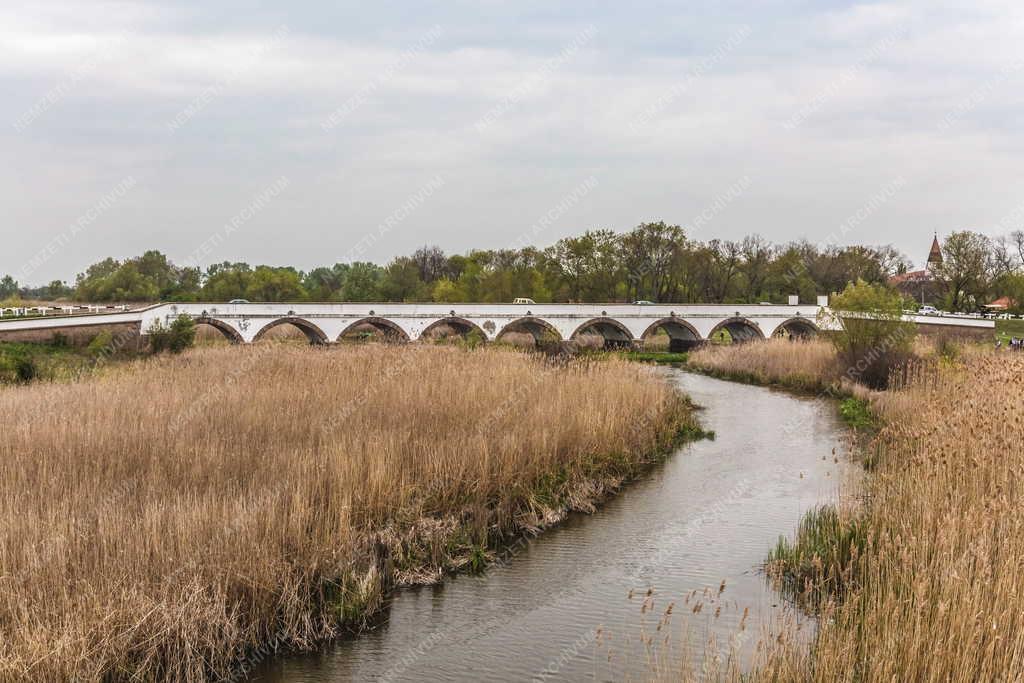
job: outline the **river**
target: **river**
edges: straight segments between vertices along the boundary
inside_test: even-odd
[[[803,511],[835,498],[838,484],[857,469],[845,458],[846,436],[831,403],[673,370],[665,372],[701,407],[702,426],[716,432],[716,438],[686,445],[643,479],[629,485],[592,515],[575,515],[525,545],[514,557],[479,576],[456,576],[436,586],[396,591],[377,629],[335,642],[315,653],[289,656],[265,663],[253,680],[259,683],[315,683],[361,681],[643,680],[651,674],[652,660],[663,657],[678,667],[683,647],[700,666],[704,644],[712,638],[748,662],[765,624],[799,617],[769,585],[759,567],[780,534],[791,536]],[[657,624],[671,602],[676,602],[670,622],[659,632]],[[643,634],[655,637],[653,646],[645,646]]]

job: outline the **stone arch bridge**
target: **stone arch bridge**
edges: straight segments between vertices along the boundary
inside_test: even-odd
[[[736,341],[748,341],[783,334],[802,336],[816,333],[821,305],[563,304],[333,303],[168,303],[122,313],[49,317],[0,323],[0,331],[19,329],[39,330],[110,324],[136,324],[142,336],[158,322],[166,325],[181,315],[188,315],[197,323],[211,326],[235,343],[257,342],[272,329],[286,324],[299,329],[314,344],[334,343],[354,334],[379,333],[394,341],[415,341],[430,337],[442,327],[446,334],[475,335],[486,341],[500,340],[511,332],[528,333],[538,342],[578,339],[581,335],[600,335],[606,347],[640,346],[660,330],[669,336],[673,348],[686,349],[711,338],[723,329]]]

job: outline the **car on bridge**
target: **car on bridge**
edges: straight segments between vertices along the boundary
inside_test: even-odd
[[[634,305],[655,305],[655,302],[647,300],[636,300],[638,301],[634,301]]]
[[[227,302],[230,304],[249,304],[250,302],[249,300],[243,299],[234,299]]]
[[[534,305],[537,303],[532,299],[519,297],[521,298],[515,298],[512,303],[515,305]]]

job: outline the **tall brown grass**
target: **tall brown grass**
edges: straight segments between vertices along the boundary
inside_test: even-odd
[[[689,353],[688,363],[692,368],[725,378],[761,384],[781,384],[797,389],[814,391],[823,389],[841,378],[837,354],[833,345],[824,339],[772,339],[744,344],[722,345],[707,344]]]
[[[847,557],[842,589],[819,606],[819,631],[811,648],[792,634],[780,633],[762,644],[763,659],[753,679],[794,681],[1019,680],[1024,664],[1024,446],[1024,356],[967,348],[957,357],[915,364],[886,392],[873,392],[872,403],[885,424],[869,446],[875,468],[861,483],[860,505],[827,528],[808,518],[812,537],[802,543],[847,543],[851,537],[863,537],[863,550],[839,553]],[[738,367],[768,350],[736,346],[714,357],[719,367]],[[758,366],[773,374],[801,364],[789,360]],[[820,356],[806,346],[813,366],[819,366]],[[833,553],[827,548],[820,560],[828,563]],[[738,672],[724,677],[740,681]]]
[[[391,584],[433,580],[506,535],[540,527],[572,509],[584,509],[669,446],[681,425],[689,425],[689,409],[670,386],[647,369],[619,361],[555,366],[534,356],[489,350],[367,345],[325,350],[272,345],[198,350],[177,357],[159,357],[79,382],[0,389],[0,414],[4,415],[0,460],[0,680],[200,680],[228,674],[256,647],[285,642],[303,648],[361,622]]]
[[[784,650],[771,659],[765,676],[821,680],[1016,680],[1024,669],[1024,490],[1020,485],[1024,467],[1024,359],[1014,353],[968,354],[961,364],[927,367],[879,404],[888,424],[877,438],[880,465],[866,483],[865,520],[869,529],[867,552],[854,565],[855,589],[823,619],[813,654]]]

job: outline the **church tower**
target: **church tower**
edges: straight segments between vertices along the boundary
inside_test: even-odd
[[[936,233],[933,239],[933,242],[926,262],[925,272],[929,274],[933,274],[937,268],[942,264],[943,260],[940,244],[939,244]]]

